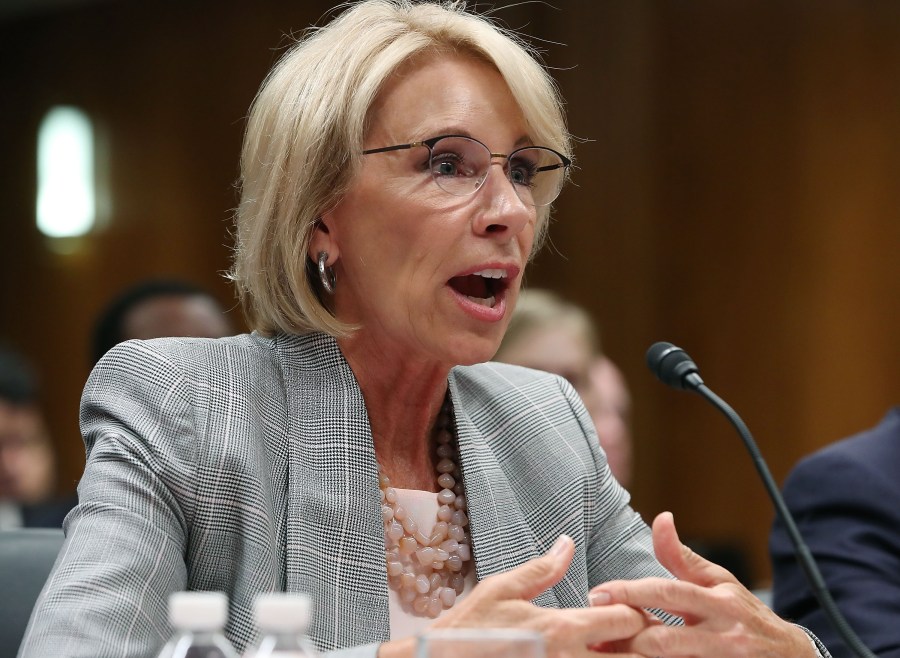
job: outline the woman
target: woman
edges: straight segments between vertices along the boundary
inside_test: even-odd
[[[251,606],[256,593],[273,590],[311,591],[316,607],[311,635],[322,651],[346,649],[357,656],[412,656],[412,634],[424,626],[522,626],[545,631],[551,656],[620,651],[638,655],[659,641],[660,629],[640,610],[658,598],[698,627],[681,630],[682,646],[708,642],[704,628],[735,632],[728,647],[678,652],[726,657],[731,647],[776,644],[783,656],[815,655],[807,635],[762,609],[722,574],[682,556],[670,521],[663,519],[656,534],[661,561],[690,582],[675,583],[653,555],[650,532],[627,506],[627,495],[610,477],[582,404],[564,381],[532,371],[482,363],[497,350],[525,269],[565,175],[569,145],[558,100],[547,74],[514,40],[458,7],[395,1],[361,2],[290,51],[273,70],[254,103],[245,140],[234,277],[249,310],[256,333],[227,339],[134,341],[115,348],[98,364],[85,389],[81,418],[88,454],[77,510],[68,518],[66,546],[36,608],[21,655],[151,655],[165,639],[167,595],[181,589],[225,590],[233,603],[227,633],[240,649],[253,637]],[[419,529],[408,506],[431,511],[430,528]],[[590,587],[602,584],[595,607],[587,607]]]

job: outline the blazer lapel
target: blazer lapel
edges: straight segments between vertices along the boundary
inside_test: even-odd
[[[451,371],[450,387],[458,438],[461,465],[468,505],[469,529],[474,553],[476,557],[476,574],[479,581],[491,575],[506,572],[538,556],[537,543],[531,527],[524,515],[514,493],[514,485],[503,469],[490,443],[490,436],[481,429],[487,419],[477,411],[484,405],[464,390]],[[552,587],[532,600],[536,605],[553,608],[562,607]]]
[[[289,412],[285,567],[287,591],[309,592],[314,601],[313,623],[325,649],[387,641],[390,635],[384,539],[375,453],[364,401],[354,376],[333,338],[320,334],[301,336],[280,336],[278,350],[285,381]]]

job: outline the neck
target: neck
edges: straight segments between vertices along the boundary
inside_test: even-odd
[[[395,487],[436,491],[434,449],[434,428],[446,396],[449,366],[423,360],[389,356],[389,352],[369,343],[357,335],[339,341],[339,345],[359,384],[366,406],[380,469],[389,477]]]

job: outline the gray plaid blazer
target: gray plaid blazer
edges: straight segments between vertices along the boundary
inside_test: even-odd
[[[226,634],[241,651],[255,636],[251,607],[256,593],[271,591],[311,592],[315,608],[310,635],[321,650],[374,657],[378,644],[389,639],[388,592],[376,460],[363,396],[334,339],[323,335],[265,337],[253,334],[223,339],[164,339],[126,342],[109,352],[90,375],[82,398],[81,421],[88,459],[78,488],[80,503],[65,521],[66,542],[33,613],[19,656],[153,656],[171,633],[166,614],[168,594],[183,589],[224,591],[232,601]],[[648,528],[628,505],[628,495],[611,477],[588,415],[571,387],[561,378],[513,366],[492,363],[453,369],[449,379],[467,495],[477,578],[504,572],[546,551],[562,532],[574,537],[578,550],[563,581],[534,600],[539,605],[553,607],[585,606],[589,587],[610,579],[668,575],[653,556]]]

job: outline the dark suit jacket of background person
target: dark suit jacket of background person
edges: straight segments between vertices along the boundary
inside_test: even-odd
[[[881,658],[900,658],[900,410],[900,406],[892,409],[877,427],[831,445],[801,461],[790,474],[784,489],[785,498],[839,608],[866,645]],[[836,658],[851,655],[820,609],[795,558],[791,544],[782,524],[776,521],[769,541],[773,567],[773,606],[777,613],[807,627],[817,634]]]
[[[30,528],[61,528],[64,520],[69,511],[77,504],[77,496],[73,495],[34,505],[28,505],[21,508],[23,527]]]

